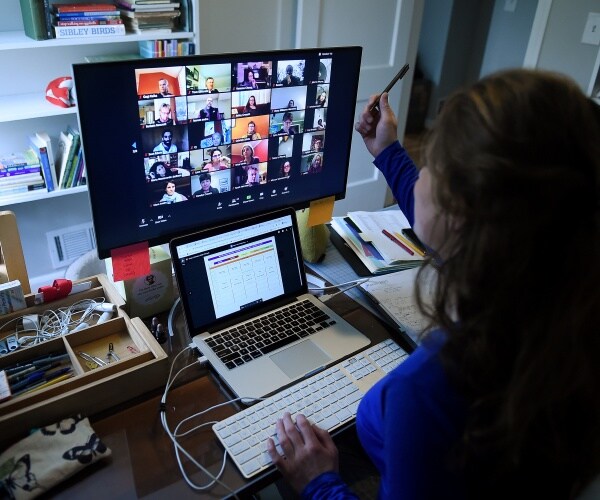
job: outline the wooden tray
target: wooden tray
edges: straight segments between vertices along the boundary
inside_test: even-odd
[[[82,281],[92,280],[94,285],[92,289],[49,304],[35,305],[9,315],[0,316],[0,324],[4,325],[8,320],[28,314],[40,314],[47,310],[67,306],[84,298],[103,298],[119,307],[116,317],[105,322],[74,332],[59,336],[31,347],[25,347],[0,357],[0,371],[9,366],[52,353],[66,354],[73,369],[73,376],[56,384],[16,396],[0,403],[0,450],[26,436],[30,429],[54,423],[63,418],[79,413],[89,416],[135,397],[165,384],[168,370],[168,357],[140,318],[130,319],[122,309],[124,302],[105,275],[99,275]],[[103,366],[96,366],[84,360],[78,352],[84,352],[102,359],[108,363]],[[0,332],[1,339],[14,330],[14,322]],[[119,359],[107,358],[110,343]]]

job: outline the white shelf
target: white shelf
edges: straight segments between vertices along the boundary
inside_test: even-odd
[[[162,34],[158,36],[154,33],[150,32],[141,34],[129,34],[116,36],[73,38],[54,39],[37,41],[26,36],[23,31],[5,31],[0,33],[0,50],[7,50],[56,47],[67,46],[91,45],[128,42],[133,42],[147,40],[153,40],[157,38],[164,39],[190,39],[194,38],[194,32],[175,32],[168,34]]]
[[[23,120],[53,116],[75,114],[77,111],[77,107],[64,108],[51,104],[46,98],[43,90],[38,93],[0,96],[0,109],[2,109],[2,114],[0,114],[0,123],[7,122],[13,122],[17,120]]]
[[[65,189],[55,190],[51,192],[47,192],[46,190],[39,190],[11,195],[4,196],[0,196],[0,207],[1,207],[41,200],[45,200],[58,197],[67,196],[87,191],[87,185],[86,185]]]

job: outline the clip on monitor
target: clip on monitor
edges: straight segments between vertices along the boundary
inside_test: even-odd
[[[308,207],[311,201],[332,196],[341,200],[345,194],[362,49],[358,46],[130,60],[73,65],[79,120],[99,258],[111,257],[111,250],[147,241],[150,246],[166,243],[173,237],[207,227],[288,206],[298,209]]]

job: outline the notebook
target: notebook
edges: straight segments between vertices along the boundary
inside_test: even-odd
[[[266,396],[295,381],[310,375],[369,345],[370,340],[319,300],[308,293],[295,211],[289,208],[175,238],[170,243],[171,255],[187,325],[195,345],[208,359],[214,369],[229,388],[240,398],[257,398]]]

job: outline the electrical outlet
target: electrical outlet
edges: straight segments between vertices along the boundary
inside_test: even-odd
[[[583,43],[595,45],[600,45],[600,13],[589,12],[587,20],[584,30],[581,41]]]

